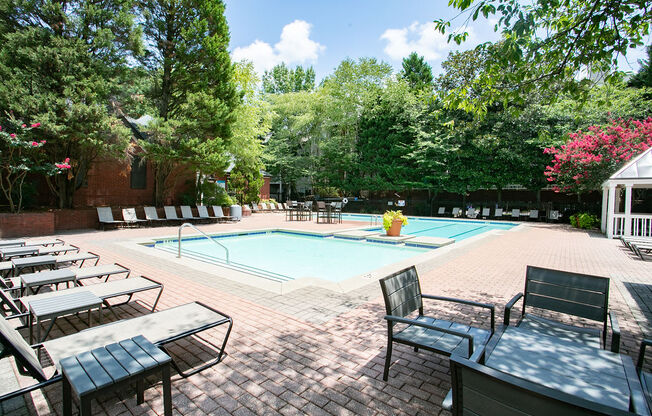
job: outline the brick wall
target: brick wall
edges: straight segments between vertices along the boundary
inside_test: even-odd
[[[0,213],[0,238],[9,238],[27,236],[49,235],[54,234],[55,230],[54,212],[40,212],[36,213],[24,213],[18,214]]]
[[[269,199],[270,197],[270,185],[271,177],[264,177],[264,183],[261,189],[259,194],[261,199]]]

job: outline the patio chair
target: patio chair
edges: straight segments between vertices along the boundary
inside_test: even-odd
[[[168,220],[164,218],[159,218],[158,213],[156,207],[150,206],[146,206],[145,208],[144,206],[145,216],[146,220],[150,222],[150,224],[158,224],[163,225],[168,223]]]
[[[316,202],[317,206],[317,222],[329,222],[329,214],[326,205],[324,201],[318,201]]]
[[[250,206],[252,213],[260,212],[260,211],[257,204],[253,203],[251,203]]]
[[[478,217],[479,211],[473,208],[469,208],[466,213],[467,218],[474,219]]]
[[[454,207],[452,210],[452,217],[457,217],[461,216],[462,212],[461,208],[457,207]]]
[[[169,222],[173,222],[177,224],[183,223],[186,222],[183,218],[178,218],[176,208],[173,206],[164,206],[164,211],[166,216],[166,220]]]
[[[511,216],[512,219],[519,220],[520,218],[520,209],[512,209]]]
[[[196,205],[199,217],[208,221],[217,222],[221,220],[221,218],[214,216],[209,215],[209,213],[207,207],[202,205]]]
[[[643,339],[641,342],[636,368],[641,383],[648,407],[652,408],[652,373],[644,371],[645,351],[647,346],[652,346],[652,340],[648,339]]]
[[[535,209],[534,210],[530,210],[528,218],[530,220],[538,221],[539,211]]]
[[[386,319],[388,327],[387,352],[383,376],[383,380],[387,381],[391,359],[393,342],[413,346],[416,351],[420,348],[448,356],[456,354],[466,357],[472,356],[475,350],[480,350],[486,344],[494,330],[494,305],[445,297],[422,294],[416,269],[412,266],[384,278],[380,282],[386,309]],[[487,330],[423,315],[423,299],[429,299],[466,305],[488,309],[491,316],[491,329]],[[418,310],[418,315],[415,319],[406,317]]]
[[[450,410],[453,416],[472,415],[482,416],[505,415],[611,415],[634,415],[634,413],[591,401],[496,370],[460,356],[451,356],[450,361],[452,395],[447,396],[442,406],[446,410]]]
[[[141,219],[138,218],[136,212],[135,208],[123,208],[122,211],[122,215],[125,222],[127,224],[138,226],[143,225],[147,223],[147,220]]]
[[[560,215],[558,210],[550,210],[548,214],[548,221],[552,221],[557,222],[559,219]]]
[[[236,218],[232,216],[228,216],[224,215],[222,207],[217,205],[213,205],[212,207],[214,214],[214,216],[220,220],[221,221],[237,221],[237,219]]]
[[[483,208],[482,211],[482,217],[485,219],[489,217],[490,217],[490,208]]]
[[[494,212],[494,218],[501,219],[503,216],[503,209],[501,208],[496,208]]]
[[[445,208],[446,207],[439,207],[438,210],[437,215],[440,216],[444,216],[446,215]]]
[[[4,318],[0,316],[0,342],[3,346],[0,356],[13,355],[17,362],[38,383],[4,394],[0,396],[0,402],[14,398],[62,380],[60,372],[60,362],[63,358],[68,357],[132,337],[142,335],[170,355],[165,346],[176,341],[184,339],[222,325],[227,325],[221,346],[210,345],[216,349],[216,357],[203,365],[184,372],[173,358],[172,365],[179,374],[185,378],[211,367],[221,362],[225,355],[224,351],[232,329],[232,318],[199,302],[194,302],[145,315],[90,328],[84,331],[55,339],[31,346],[25,341],[20,333]],[[34,350],[42,349],[49,355],[57,371],[49,378]]]
[[[125,224],[125,222],[113,219],[112,211],[110,207],[96,207],[100,226],[104,231],[107,226],[112,226],[117,227]]]
[[[190,221],[196,223],[208,223],[213,221],[209,218],[203,218],[194,216],[194,215],[190,206],[180,206],[181,212],[181,218],[186,221]]]
[[[620,330],[615,313],[608,310],[609,287],[609,278],[531,266],[527,266],[524,294],[519,292],[506,304],[504,312],[504,325],[510,325],[510,317],[511,311],[517,301],[522,298],[523,304],[516,326],[538,333],[572,341],[597,348],[607,348],[606,342],[608,319],[611,325],[611,352],[619,352],[620,342]],[[602,328],[593,328],[573,326],[526,312],[528,306],[549,311],[602,323]]]

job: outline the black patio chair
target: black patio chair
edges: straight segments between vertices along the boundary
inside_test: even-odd
[[[392,352],[392,347],[394,342],[414,347],[416,352],[420,348],[448,356],[455,354],[470,358],[476,350],[480,350],[487,342],[494,331],[495,322],[494,311],[494,305],[445,297],[422,294],[416,269],[412,266],[384,278],[380,280],[387,313],[384,318],[387,322],[388,328],[387,351],[383,379],[387,382]],[[487,330],[423,315],[423,298],[433,300],[450,302],[488,309],[491,316],[491,329]],[[416,310],[419,314],[414,318],[409,318]]]
[[[578,342],[591,346],[606,349],[606,342],[608,319],[611,324],[612,333],[611,352],[619,352],[620,338],[620,331],[617,319],[614,313],[608,311],[609,285],[609,278],[531,266],[527,266],[525,288],[524,293],[518,293],[506,304],[504,314],[504,324],[509,326],[511,310],[517,301],[523,297],[523,304],[522,311],[516,326],[543,334]],[[586,319],[602,323],[602,329],[594,328],[580,327],[569,325],[531,313],[526,313],[526,308],[531,307]]]

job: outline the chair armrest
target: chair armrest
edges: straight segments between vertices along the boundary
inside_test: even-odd
[[[636,366],[639,373],[643,365],[645,353],[646,346],[652,346],[652,340],[650,339],[643,339],[641,343],[637,362]]]
[[[474,349],[473,348],[474,339],[472,335],[449,329],[439,327],[416,320],[390,315],[385,315],[383,319],[390,321],[412,325],[421,327],[465,338],[469,340],[469,348],[468,355],[470,358],[473,354]]]
[[[610,324],[611,322],[612,336],[611,351],[615,353],[619,352],[620,345],[621,333],[618,322],[615,312],[611,311],[609,313]]]
[[[504,311],[504,325],[507,326],[509,325],[510,321],[511,310],[517,301],[523,297],[523,294],[524,293],[520,292],[514,296],[505,306]]]
[[[422,298],[443,301],[458,303],[481,308],[489,309],[491,314],[491,330],[493,334],[495,325],[495,306],[492,304],[481,303],[468,300],[446,297],[431,295],[421,294]]]

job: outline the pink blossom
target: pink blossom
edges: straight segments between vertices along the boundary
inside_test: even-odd
[[[22,128],[26,128],[26,124],[22,124],[21,128],[22,126]]]
[[[34,147],[39,146],[39,143],[35,141],[34,141],[30,144]]]
[[[64,163],[68,164],[70,162],[70,158],[69,157],[65,159],[64,162]]]
[[[41,144],[45,144],[46,142],[46,140],[41,140],[40,142]]]
[[[36,128],[40,127],[41,123],[35,123],[31,125],[32,128]]]
[[[11,138],[15,138],[17,136],[13,133],[11,133],[10,136]]]

